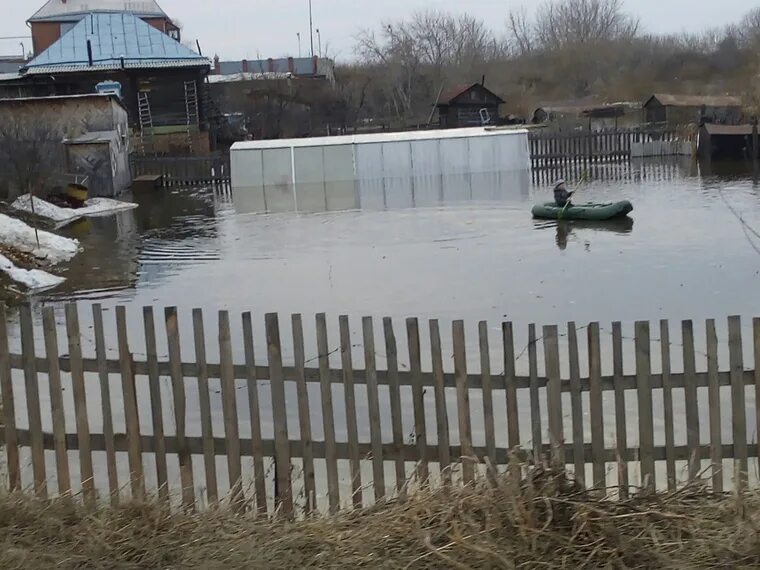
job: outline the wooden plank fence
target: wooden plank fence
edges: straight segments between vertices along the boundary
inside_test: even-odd
[[[429,343],[420,343],[420,321],[412,318],[405,322],[410,367],[401,369],[398,358],[399,332],[391,318],[383,319],[384,350],[376,340],[373,318],[361,320],[361,344],[352,344],[349,317],[338,318],[339,330],[330,332],[326,315],[316,315],[318,367],[306,367],[302,315],[292,315],[292,341],[282,337],[278,314],[265,315],[266,365],[255,356],[252,314],[242,314],[244,362],[234,362],[230,314],[221,310],[218,320],[219,363],[207,363],[203,311],[193,310],[190,331],[183,331],[176,308],[163,312],[169,357],[158,358],[153,308],[143,309],[147,358],[138,361],[128,335],[126,309],[117,306],[114,330],[105,330],[101,307],[93,306],[95,358],[83,358],[78,306],[71,304],[64,311],[69,354],[60,357],[53,308],[43,309],[44,356],[35,354],[35,318],[28,306],[20,309],[21,354],[9,353],[9,327],[5,308],[0,306],[0,387],[2,391],[2,439],[10,491],[22,489],[21,455],[30,453],[34,489],[40,497],[49,497],[48,476],[57,473],[59,495],[72,493],[68,456],[78,451],[82,496],[88,501],[96,500],[96,489],[108,488],[111,503],[118,501],[126,482],[134,498],[158,491],[160,498],[180,497],[186,510],[220,502],[217,456],[226,458],[230,504],[240,509],[252,508],[260,513],[307,514],[317,509],[317,488],[325,488],[329,511],[363,505],[362,488],[372,488],[376,502],[408,490],[407,463],[414,463],[417,483],[425,484],[435,471],[444,485],[472,483],[484,464],[504,468],[515,454],[522,461],[535,454],[575,468],[579,483],[601,488],[609,484],[610,466],[617,466],[620,496],[676,485],[675,461],[688,462],[688,480],[698,477],[702,460],[713,462],[712,486],[721,491],[730,477],[722,472],[723,459],[733,459],[741,472],[733,474],[736,485],[747,486],[748,458],[759,457],[760,444],[749,445],[745,396],[749,389],[760,403],[760,319],[753,320],[754,371],[745,371],[740,318],[728,318],[729,369],[720,371],[714,319],[705,323],[706,352],[696,345],[693,322],[682,323],[684,372],[675,374],[670,367],[671,347],[668,321],[662,321],[655,339],[647,321],[635,324],[635,374],[624,375],[622,326],[612,323],[612,376],[603,375],[600,325],[556,327],[529,327],[529,344],[516,358],[512,323],[502,325],[503,373],[494,374],[486,322],[478,325],[479,371],[468,370],[464,322],[452,323],[452,346],[442,346],[439,321],[429,321]],[[119,376],[126,423],[126,433],[114,433],[108,375]],[[684,391],[686,408],[684,445],[674,443],[674,390]],[[224,433],[214,433],[209,396],[210,379],[220,383]],[[628,444],[625,399],[636,396],[638,444]],[[730,396],[732,433],[731,443],[721,440],[721,398]],[[48,377],[52,416],[42,421],[39,375]],[[76,424],[65,426],[62,392],[72,385]],[[155,456],[155,480],[161,489],[146,489],[146,457]],[[495,402],[506,402],[506,430],[495,430]],[[102,409],[104,433],[93,433],[87,410]],[[562,376],[560,337],[568,337],[569,377]],[[180,336],[194,339],[195,360],[182,359]],[[413,437],[405,440],[401,417],[406,409],[413,410]],[[105,453],[108,469],[99,476],[93,474],[93,455]],[[273,439],[262,438],[262,413],[265,409],[273,424]],[[330,368],[330,338],[339,345],[341,367]],[[129,481],[118,481],[116,462],[127,455]],[[236,394],[244,388],[251,414],[240,416]],[[696,390],[707,394],[709,418],[700,417]],[[473,443],[473,420],[484,426],[485,446]],[[528,352],[529,376],[515,374],[517,359]],[[313,439],[313,411],[323,418],[322,439]],[[200,437],[188,436],[188,417],[200,417]],[[192,384],[199,388],[198,409],[190,409],[187,391]],[[698,371],[694,362],[695,351],[707,355],[707,371]],[[665,417],[653,417],[654,393],[660,394]],[[294,465],[304,470],[303,491],[294,487]],[[357,417],[359,386],[366,397],[366,416]],[[152,435],[146,435],[140,424],[140,411],[153,422]],[[656,445],[655,425],[665,423],[665,445]],[[167,475],[167,458],[179,465],[178,481]],[[171,391],[172,414],[164,418],[163,395]],[[629,488],[629,468],[639,472],[640,488]],[[205,486],[193,480],[193,464],[204,469]],[[345,437],[338,435],[335,418],[345,412]],[[586,330],[588,353],[579,353],[579,331]],[[662,371],[652,371],[652,356],[662,351]],[[341,488],[339,467],[344,461],[350,484]],[[353,351],[364,353],[364,370],[354,366]],[[369,426],[369,440],[360,441],[357,425]],[[605,437],[605,420],[616,427],[616,438]],[[107,341],[118,347],[118,359],[108,358]],[[379,370],[376,357],[381,349],[388,366]],[[520,433],[522,425],[531,425],[532,441]],[[288,385],[296,390],[297,402],[285,397]],[[252,457],[252,473],[248,474],[242,459]],[[102,401],[99,408],[86,404],[99,394]],[[274,463],[274,478],[265,473],[267,461]],[[580,377],[581,363],[588,364],[588,377]],[[292,354],[294,362],[283,363],[283,353]],[[539,374],[539,354],[543,354],[544,374]],[[245,478],[254,480],[252,490],[242,485]],[[300,424],[298,437],[291,430],[294,420]],[[261,399],[263,385],[272,399]],[[171,379],[161,390],[159,377]],[[473,414],[472,401],[483,407]],[[52,433],[43,432],[43,425],[52,425]],[[385,482],[392,472],[392,491]],[[590,418],[590,429],[584,429],[584,418]],[[174,424],[165,434],[165,420]],[[529,405],[519,406],[520,394]],[[139,402],[138,393],[151,395]],[[411,400],[401,397],[410,389]],[[528,441],[529,452],[519,449]],[[317,460],[325,469],[314,470]]]
[[[618,129],[595,131],[586,130],[561,132],[532,129],[529,134],[530,152],[533,169],[555,169],[572,165],[588,168],[594,165],[631,159],[632,146],[637,143],[649,143],[655,141],[671,142],[685,139],[682,134],[673,130]]]
[[[130,160],[133,179],[145,175],[160,175],[162,185],[167,187],[182,186],[209,185],[228,187],[231,181],[229,154],[219,154],[210,156],[156,157],[151,157],[131,155]]]

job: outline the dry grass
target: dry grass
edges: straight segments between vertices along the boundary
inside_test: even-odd
[[[618,503],[579,491],[564,474],[538,469],[519,482],[506,477],[467,489],[419,491],[406,500],[330,518],[318,518],[297,522],[259,520],[221,510],[194,514],[171,514],[155,503],[89,510],[74,501],[39,502],[27,496],[0,497],[0,568],[352,568],[716,568],[757,567],[760,563],[760,538],[757,525],[760,514],[760,495],[752,494],[743,497],[740,517],[736,497],[711,495],[704,486],[692,486],[674,494],[649,496]]]

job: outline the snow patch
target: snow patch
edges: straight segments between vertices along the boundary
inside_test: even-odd
[[[36,197],[33,198],[28,194],[18,198],[11,207],[18,210],[36,214],[54,221],[59,226],[64,225],[85,217],[91,217],[107,215],[126,210],[137,208],[137,204],[106,198],[92,198],[85,202],[85,206],[77,209],[63,208]],[[32,210],[32,201],[34,206]]]
[[[51,265],[55,265],[72,259],[80,250],[80,243],[76,240],[63,237],[38,229],[39,247],[34,228],[22,221],[0,213],[0,243],[26,253],[32,254],[37,258]]]
[[[57,286],[64,282],[65,278],[59,277],[38,269],[27,270],[17,267],[7,258],[0,254],[0,271],[4,272],[13,280],[24,285],[34,291],[49,289]]]

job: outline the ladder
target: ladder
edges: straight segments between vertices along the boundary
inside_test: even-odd
[[[139,91],[137,95],[138,101],[138,105],[140,132],[140,151],[143,156],[153,151],[154,143],[153,139],[154,133],[153,121],[152,116],[148,92],[143,91]]]
[[[198,94],[196,81],[184,82],[186,113],[187,135],[187,141],[189,153],[193,155],[193,134],[199,129],[199,111]]]

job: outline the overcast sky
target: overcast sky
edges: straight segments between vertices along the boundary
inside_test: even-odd
[[[185,41],[199,39],[205,55],[219,54],[223,59],[274,57],[298,54],[297,32],[302,34],[302,54],[307,55],[310,49],[308,41],[309,20],[307,0],[160,0],[161,7],[173,18],[182,22]],[[314,24],[321,32],[323,49],[329,45],[329,54],[345,60],[353,57],[354,38],[360,29],[379,25],[383,21],[402,18],[417,10],[433,8],[469,13],[485,20],[497,31],[501,29],[509,8],[522,5],[532,6],[538,3],[521,0],[344,0],[313,0]],[[760,4],[757,0],[722,0],[715,2],[701,2],[693,0],[626,0],[628,9],[639,17],[647,30],[658,33],[702,30],[737,20],[747,11]],[[24,21],[42,4],[44,0],[0,0],[0,37],[29,35]],[[0,56],[20,52],[19,40],[0,40]],[[26,49],[30,49],[31,40],[26,40]]]

